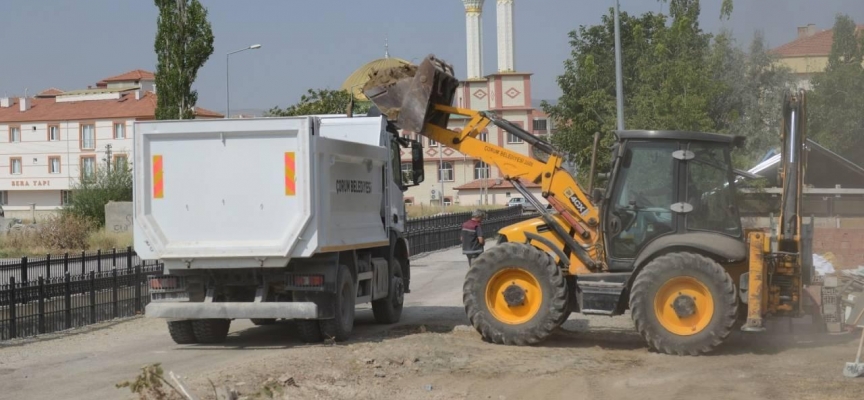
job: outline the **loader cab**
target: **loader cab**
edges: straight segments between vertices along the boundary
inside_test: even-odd
[[[725,135],[695,132],[669,131],[619,131],[613,157],[612,174],[603,208],[605,237],[610,269],[614,271],[631,271],[654,253],[670,247],[695,247],[701,251],[721,255],[738,254],[743,242],[743,234],[735,194],[734,177],[730,154],[735,137]]]

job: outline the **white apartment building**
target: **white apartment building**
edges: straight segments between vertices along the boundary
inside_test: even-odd
[[[132,148],[132,124],[138,120],[151,120],[155,118],[156,101],[154,73],[142,70],[136,70],[102,80],[94,87],[66,92],[52,88],[31,97],[0,98],[0,202],[7,217],[30,218],[34,209],[37,216],[55,211],[69,201],[73,184],[82,176],[92,174],[99,168],[104,168],[110,150],[112,166],[128,162]],[[222,118],[221,114],[198,108],[195,116],[203,118]]]

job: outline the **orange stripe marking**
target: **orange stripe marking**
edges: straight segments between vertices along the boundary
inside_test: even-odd
[[[295,152],[285,152],[285,192],[286,196],[293,196],[296,194],[295,173]]]
[[[153,197],[159,199],[164,198],[163,166],[163,161],[161,155],[154,155],[153,158]]]

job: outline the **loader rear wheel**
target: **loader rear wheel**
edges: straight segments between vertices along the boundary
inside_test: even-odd
[[[560,325],[566,312],[567,294],[565,280],[563,274],[547,254],[529,245],[514,242],[499,244],[475,259],[467,274],[463,289],[463,300],[468,318],[485,340],[499,344],[526,345],[541,343]]]
[[[630,298],[631,314],[637,330],[652,348],[664,353],[682,355],[696,355],[709,352],[719,346],[732,331],[738,309],[738,297],[730,276],[718,263],[702,255],[682,252],[666,254],[653,260],[639,273],[632,287]]]
[[[187,320],[182,320],[180,321],[168,321],[168,325],[169,333],[173,341],[177,344],[193,344],[198,342],[194,334],[191,321]]]
[[[212,344],[225,342],[230,326],[231,320],[227,319],[204,319],[200,320],[192,320],[192,326],[195,336],[199,343]]]
[[[390,273],[388,295],[384,298],[372,302],[372,307],[373,315],[376,321],[381,324],[391,324],[399,322],[403,308],[404,298],[404,282],[402,276],[401,264],[397,259],[393,259],[389,265]]]
[[[347,340],[350,336],[353,330],[355,311],[355,303],[356,295],[353,277],[349,269],[341,265],[338,274],[337,292],[335,301],[332,303],[334,307],[334,319],[319,320],[319,325],[321,333],[325,338],[331,338],[341,342]]]

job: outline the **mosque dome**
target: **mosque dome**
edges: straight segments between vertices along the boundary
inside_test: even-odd
[[[363,85],[368,81],[370,73],[375,70],[402,66],[411,64],[410,62],[399,58],[384,56],[386,57],[374,60],[362,66],[351,74],[342,84],[341,89],[352,92],[357,100],[362,101],[369,101],[362,92]]]

